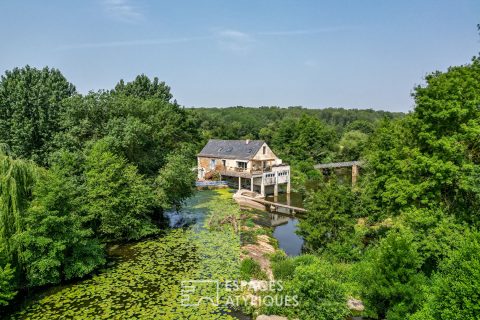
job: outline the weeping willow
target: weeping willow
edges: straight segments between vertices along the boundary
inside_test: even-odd
[[[13,236],[22,231],[21,218],[27,208],[31,196],[31,192],[36,176],[37,168],[33,162],[11,158],[8,146],[0,143],[0,239],[7,253],[13,255],[13,250],[11,241]]]

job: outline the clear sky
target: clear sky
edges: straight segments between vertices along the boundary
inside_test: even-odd
[[[329,1],[313,0],[175,0],[167,1],[127,0],[39,1],[5,0],[0,2],[0,72],[27,64],[37,67],[47,66],[58,68],[83,93],[93,90],[113,88],[118,79],[131,80],[138,74],[157,76],[171,86],[175,98],[184,106],[250,106],[273,105],[284,106],[370,108],[397,111],[409,111],[413,105],[410,94],[414,86],[421,83],[426,74],[435,70],[445,70],[448,66],[468,63],[480,50],[480,37],[475,27],[480,21],[480,0],[333,0]]]

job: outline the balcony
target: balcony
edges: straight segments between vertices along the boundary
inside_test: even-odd
[[[223,168],[222,170],[218,170],[219,173],[224,176],[239,177],[246,178],[259,177],[263,177],[265,180],[267,185],[274,184],[276,180],[275,175],[273,169],[274,168],[278,170],[282,167],[289,171],[289,165],[278,165],[276,166],[267,166],[262,169],[255,167],[251,169],[239,167],[232,167],[228,166]],[[279,174],[278,179],[282,184],[284,179],[287,179],[287,176],[280,176]]]
[[[237,167],[226,167],[221,170],[218,171],[221,175],[226,176],[239,177],[250,178],[254,176],[261,176],[263,172],[262,170],[258,170],[245,168]]]

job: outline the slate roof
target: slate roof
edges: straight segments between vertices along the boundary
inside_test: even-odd
[[[250,140],[247,144],[247,140],[224,140],[210,139],[205,146],[197,156],[202,157],[207,157],[229,159],[249,160],[253,158],[264,144],[264,140]]]

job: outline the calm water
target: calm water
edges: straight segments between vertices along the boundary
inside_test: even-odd
[[[274,228],[273,236],[278,240],[279,246],[289,256],[296,256],[301,254],[304,241],[303,241],[302,237],[298,236],[295,232],[297,230],[298,218],[288,218],[287,222]]]
[[[302,215],[298,215],[293,216],[289,214],[288,209],[283,212],[266,212],[266,218],[270,219],[269,225],[274,228],[273,236],[278,240],[279,246],[289,256],[297,256],[301,254],[304,242],[303,238],[296,233],[298,222]],[[303,207],[303,199],[300,193],[292,193],[290,195],[282,194],[277,197],[270,196],[265,199],[267,200],[287,204],[298,207]],[[282,207],[277,210],[281,211]]]

